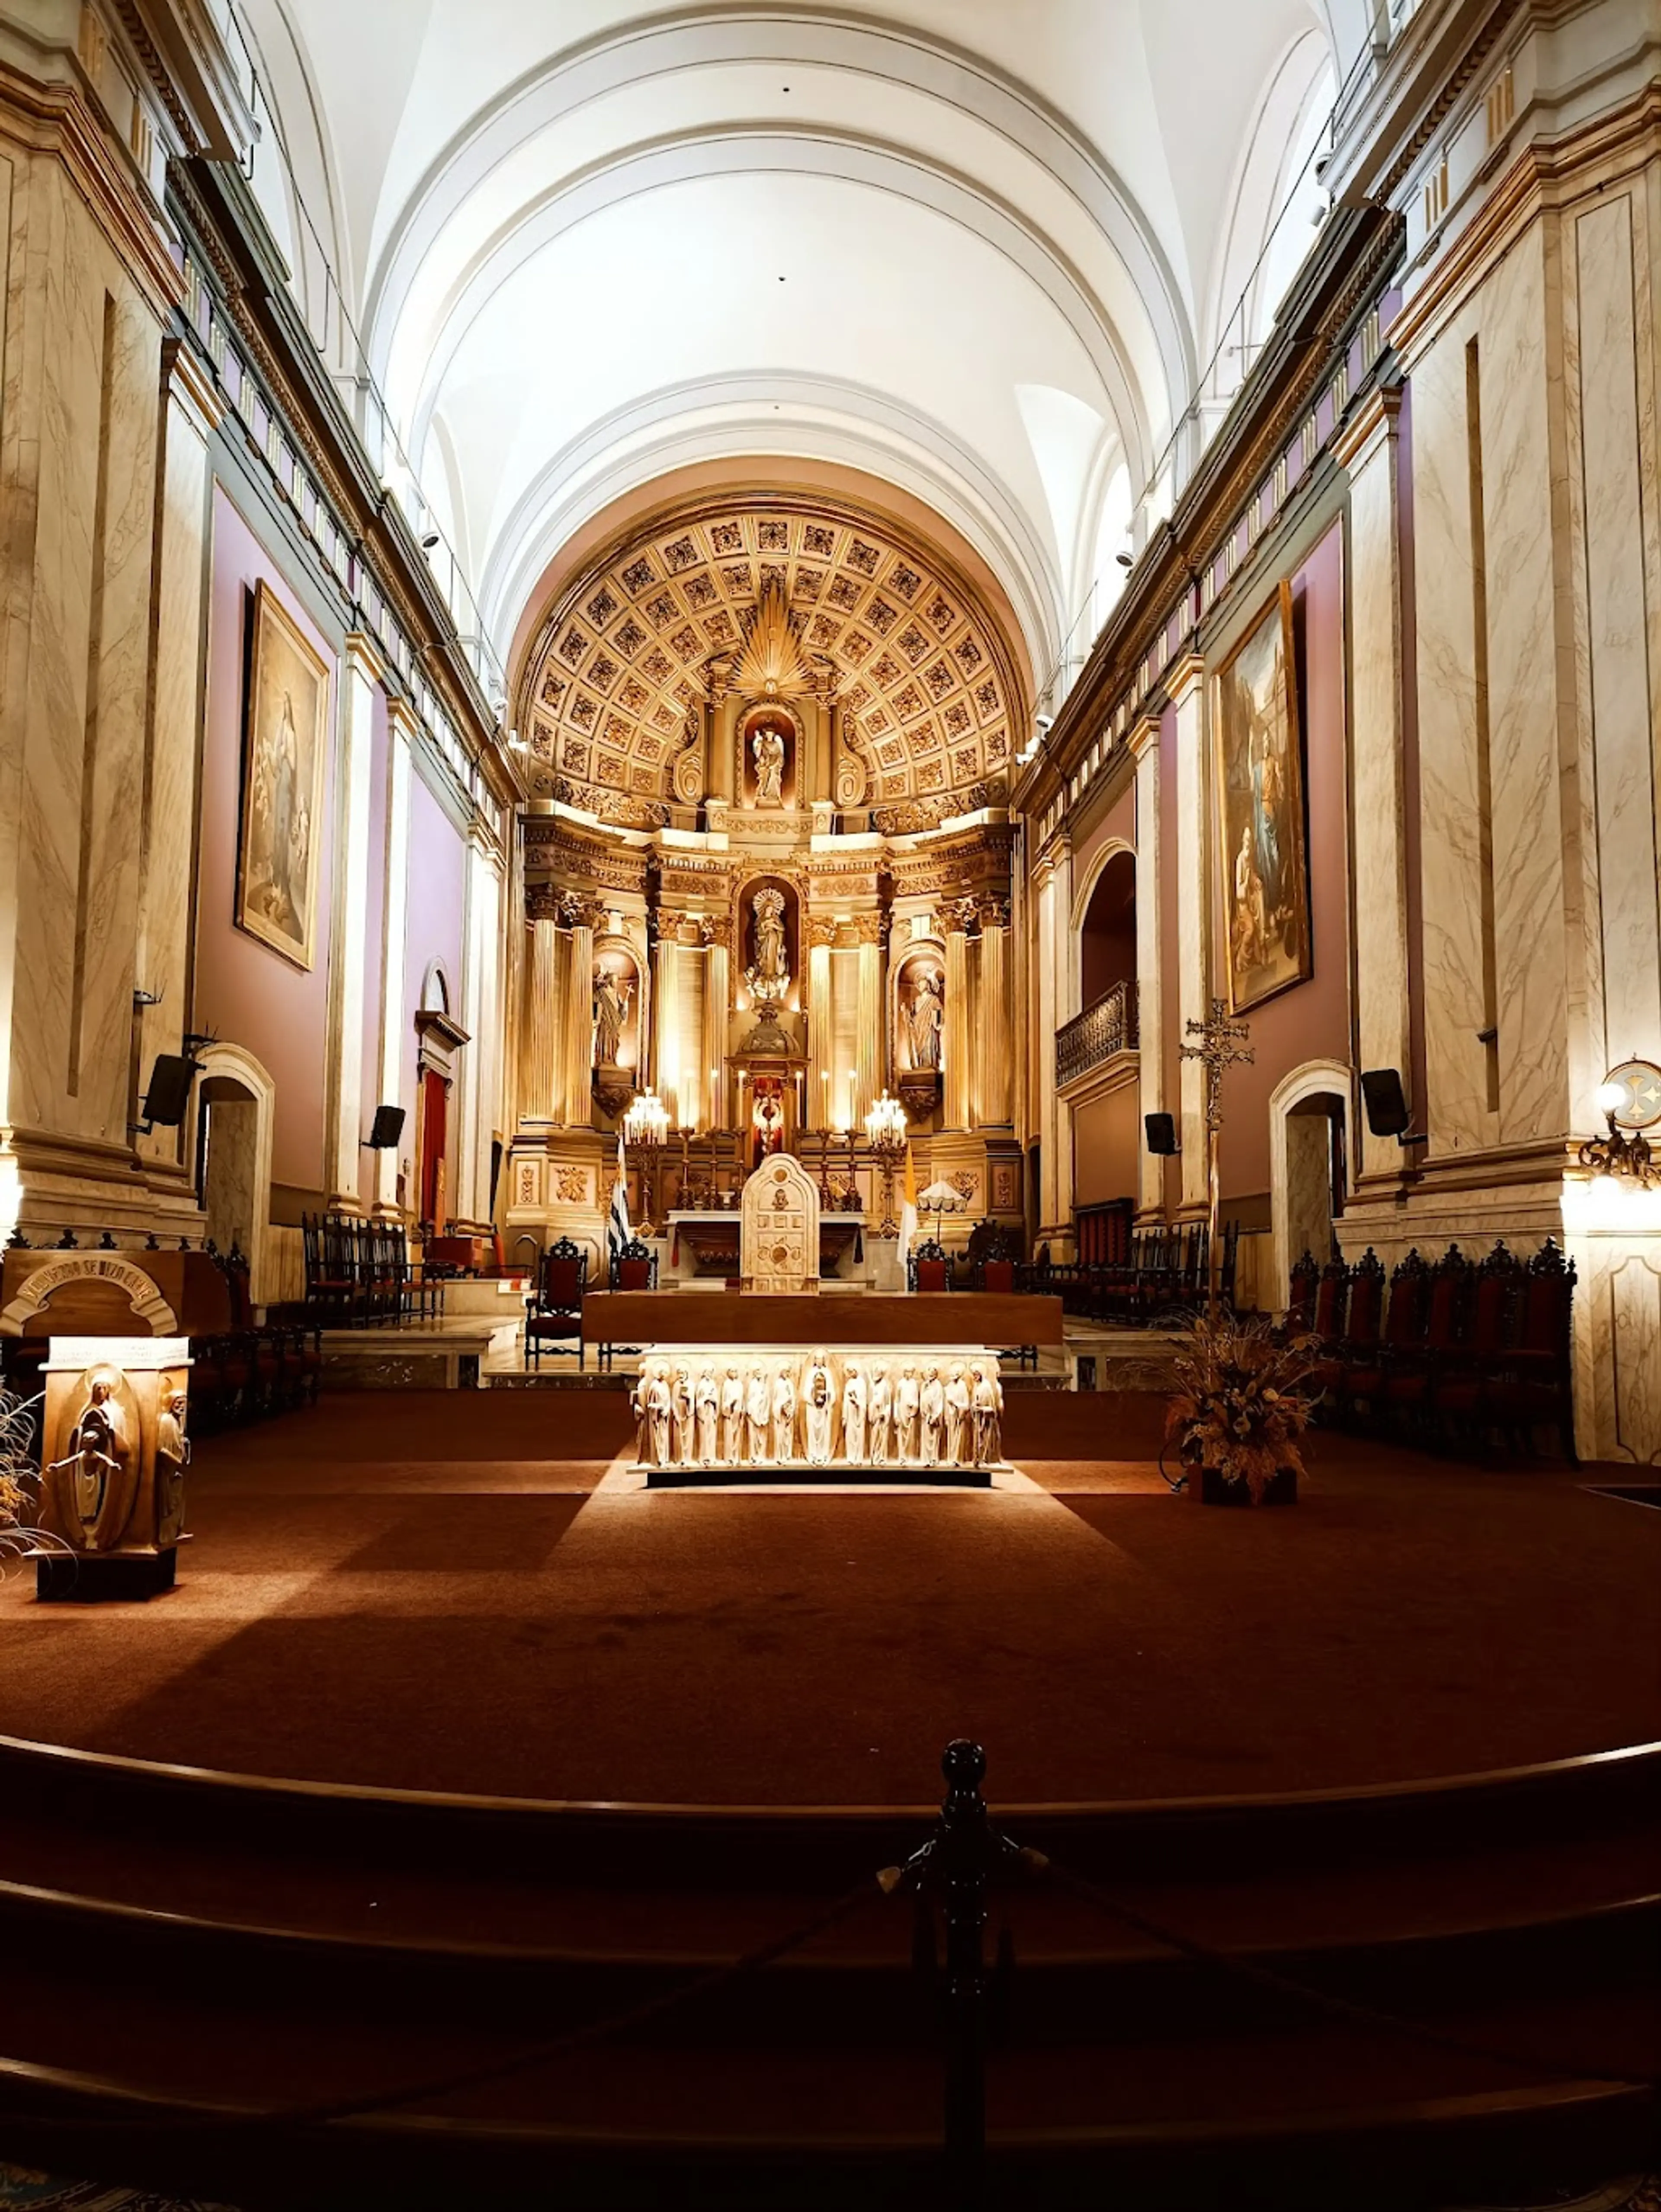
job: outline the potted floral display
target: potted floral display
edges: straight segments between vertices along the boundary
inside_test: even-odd
[[[1190,1497],[1207,1504],[1289,1504],[1296,1501],[1299,1475],[1305,1472],[1298,1440],[1309,1425],[1314,1395],[1310,1387],[1317,1347],[1312,1339],[1279,1342],[1266,1321],[1224,1316],[1197,1320],[1189,1343],[1176,1362],[1177,1388],[1167,1412],[1166,1440],[1176,1444]]]

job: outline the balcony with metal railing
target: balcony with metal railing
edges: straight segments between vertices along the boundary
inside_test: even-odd
[[[1058,1090],[1097,1069],[1117,1054],[1135,1050],[1137,1044],[1137,1005],[1135,983],[1126,981],[1118,984],[1056,1033],[1056,1080]]]

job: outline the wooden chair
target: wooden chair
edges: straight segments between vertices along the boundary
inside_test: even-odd
[[[655,1291],[658,1286],[658,1256],[642,1238],[631,1238],[610,1259],[609,1284],[612,1291]]]
[[[944,1249],[938,1240],[930,1239],[917,1246],[908,1258],[908,1288],[914,1293],[950,1291],[952,1288],[951,1265]]]
[[[1403,1348],[1384,1383],[1384,1404],[1391,1415],[1412,1419],[1422,1431],[1427,1430],[1433,1413],[1437,1389],[1463,1340],[1468,1322],[1472,1270],[1456,1243],[1430,1273],[1422,1344]]]
[[[1476,1268],[1466,1340],[1436,1384],[1434,1409],[1437,1419],[1446,1434],[1459,1433],[1472,1443],[1491,1432],[1503,1408],[1506,1354],[1514,1338],[1523,1268],[1502,1241]]]
[[[588,1254],[569,1237],[559,1239],[542,1258],[535,1291],[525,1322],[525,1364],[539,1366],[545,1344],[560,1348],[561,1340],[575,1339],[580,1368],[587,1364],[581,1333],[583,1298],[586,1295]]]
[[[1348,1344],[1341,1394],[1345,1408],[1352,1414],[1363,1405],[1373,1414],[1384,1406],[1386,1377],[1398,1364],[1420,1353],[1424,1343],[1429,1274],[1415,1248],[1400,1262],[1391,1275],[1387,1313],[1381,1334],[1370,1349],[1355,1339]],[[1354,1290],[1351,1290],[1351,1313],[1354,1321]]]
[[[1313,1328],[1317,1291],[1320,1279],[1320,1265],[1307,1247],[1290,1272],[1289,1298],[1282,1334],[1290,1338],[1309,1334]]]
[[[1505,1422],[1509,1433],[1520,1443],[1530,1443],[1536,1429],[1555,1426],[1565,1458],[1576,1466],[1573,1397],[1572,1310],[1576,1268],[1550,1238],[1530,1262],[1517,1305],[1514,1339],[1506,1355]]]

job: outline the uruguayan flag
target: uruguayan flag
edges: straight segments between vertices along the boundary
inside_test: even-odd
[[[626,1159],[623,1134],[618,1132],[617,1168],[608,1217],[606,1235],[608,1256],[615,1260],[630,1240],[631,1234],[627,1208],[626,1185]]]

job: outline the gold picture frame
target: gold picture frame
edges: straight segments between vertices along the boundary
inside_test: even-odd
[[[254,592],[243,730],[239,847],[234,915],[235,925],[303,971],[313,969],[325,770],[329,732],[330,670],[264,578]]]
[[[1224,963],[1229,1012],[1239,1015],[1310,978],[1313,969],[1305,766],[1297,689],[1292,586],[1285,580],[1219,669],[1213,732],[1220,907],[1225,921]]]

